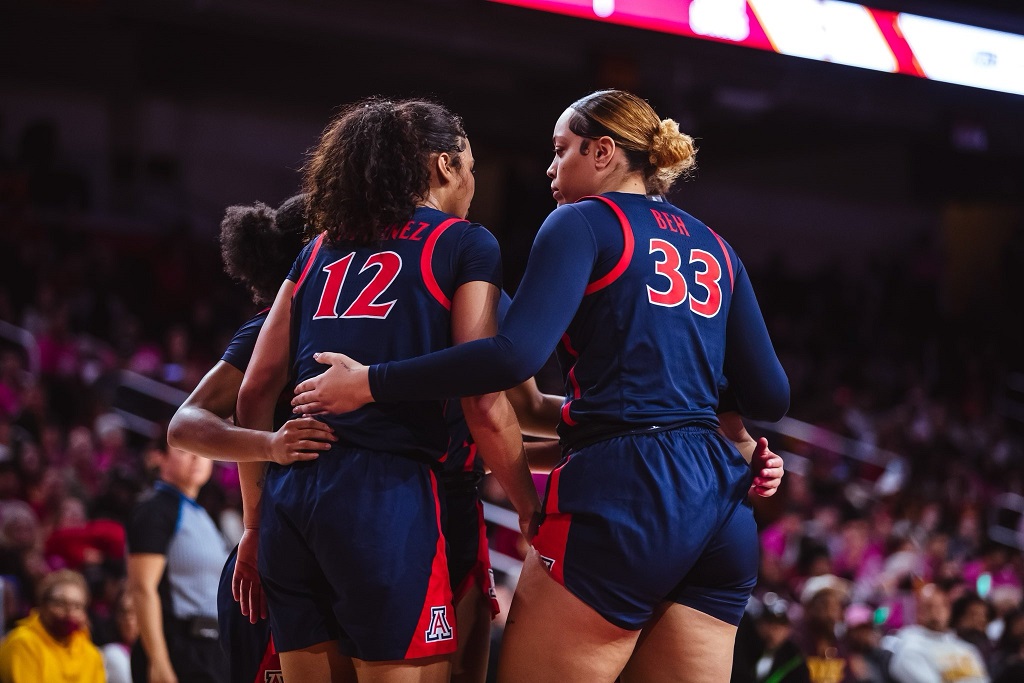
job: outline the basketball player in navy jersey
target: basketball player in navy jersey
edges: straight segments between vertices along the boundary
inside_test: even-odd
[[[559,205],[539,230],[523,280],[497,336],[414,359],[364,366],[348,357],[332,356],[330,371],[296,386],[295,406],[300,413],[341,412],[376,401],[419,400],[500,390],[534,374],[556,345],[568,395],[559,430],[567,456],[551,476],[542,522],[520,580],[505,635],[498,679],[505,681],[628,681],[728,681],[735,630],[756,579],[759,539],[746,495],[751,481],[746,460],[716,431],[720,387],[726,387],[741,414],[776,421],[788,410],[789,383],[774,352],[745,269],[730,246],[704,224],[671,204],[653,201],[645,195],[663,193],[694,161],[693,141],[641,99],[621,91],[600,91],[575,102],[557,120],[553,137],[555,157],[547,172]]]
[[[349,351],[383,360],[407,358],[486,335],[495,326],[494,313],[500,290],[500,259],[496,241],[483,227],[464,221],[474,189],[472,153],[459,119],[439,105],[421,101],[392,102],[375,98],[346,108],[326,129],[305,170],[310,223],[323,233],[300,253],[265,322],[240,390],[236,414],[240,427],[270,429],[275,399],[292,372],[299,382],[325,369],[313,359],[313,349]],[[457,629],[448,574],[435,470],[444,458],[449,437],[441,400],[374,405],[349,415],[324,417],[339,441],[317,459],[287,466],[240,463],[247,535],[259,537],[258,567],[286,680],[342,680],[350,660],[360,680],[447,680]],[[504,394],[491,394],[461,401],[479,451],[509,495],[528,534],[540,512],[525,458],[518,423]],[[247,610],[259,609],[260,585],[243,574],[236,581]]]
[[[216,460],[269,460],[283,464],[315,458],[319,451],[328,449],[334,439],[329,426],[315,419],[290,420],[287,405],[275,418],[276,432],[264,432],[239,428],[227,421],[234,415],[238,392],[254,346],[280,282],[303,245],[305,196],[298,195],[287,200],[276,210],[262,204],[229,207],[221,224],[220,243],[226,272],[247,287],[260,311],[238,329],[218,363],[211,369],[174,415],[168,427],[168,441],[172,446]],[[280,673],[280,664],[267,621],[251,619],[241,614],[233,599],[231,581],[236,565],[236,551],[232,551],[222,573],[218,596],[218,617],[221,644],[229,662],[229,680],[233,683],[261,683]]]

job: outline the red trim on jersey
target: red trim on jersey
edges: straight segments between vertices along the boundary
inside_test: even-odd
[[[432,266],[432,258],[435,246],[442,233],[457,222],[464,222],[464,219],[456,218],[450,218],[440,223],[437,227],[428,237],[424,244],[420,259],[421,274],[425,285],[432,296],[446,309],[450,311],[451,307],[451,301],[440,288],[433,273]]]
[[[316,257],[325,237],[326,232],[319,234],[315,242],[309,258],[304,267],[294,287],[292,297],[297,296],[299,289],[306,277]]]
[[[575,349],[572,344],[571,340],[568,333],[563,333],[561,340],[566,351],[575,358],[578,358],[580,354]]]
[[[463,467],[463,471],[468,472],[473,471],[478,448],[475,442],[472,443],[468,442],[464,442],[463,447],[468,447],[468,454]]]
[[[724,254],[730,279],[730,290],[734,289],[734,272],[729,253],[724,242],[716,232],[709,228],[708,229],[710,233],[716,238]]]
[[[574,426],[578,423],[570,416],[570,405],[572,400],[580,398],[581,394],[580,388],[574,374],[575,364],[569,371],[567,375],[574,388],[573,395],[573,399],[566,400],[563,404],[560,413],[562,421],[569,426]],[[575,350],[567,332],[562,335],[561,341],[567,352],[574,358],[579,358],[579,352]]]
[[[497,600],[490,560],[486,526],[482,504],[478,500],[476,504],[478,523],[478,537],[477,562],[456,590],[454,599],[456,606],[474,586],[479,588],[490,603],[491,616],[493,620],[500,612],[500,605]]]
[[[268,673],[281,673],[281,668],[280,657],[277,651],[273,640],[273,636],[271,635],[266,649],[261,660],[254,683],[265,683],[273,678],[267,676]]]
[[[572,515],[558,512],[560,476],[562,470],[572,458],[571,454],[564,463],[552,471],[547,496],[544,507],[544,517],[532,545],[541,556],[551,575],[555,580],[564,585],[564,559],[568,534],[571,523]]]
[[[624,273],[632,258],[634,250],[634,235],[630,224],[620,207],[607,197],[596,195],[580,199],[595,199],[603,202],[609,206],[618,218],[623,232],[624,244],[623,252],[619,260],[610,272],[587,286],[585,290],[585,295],[591,294],[610,285]]]
[[[455,652],[457,641],[455,615],[446,554],[446,540],[443,533],[441,521],[441,504],[439,499],[437,482],[434,472],[429,472],[438,538],[427,589],[420,617],[403,659],[410,659],[449,654]],[[435,609],[443,609],[450,634],[442,639],[428,641],[427,637],[434,629]]]

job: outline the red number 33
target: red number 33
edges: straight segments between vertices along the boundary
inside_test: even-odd
[[[648,300],[651,304],[668,307],[674,307],[688,301],[690,310],[699,315],[709,318],[714,317],[720,311],[722,302],[722,291],[719,283],[722,275],[722,269],[717,259],[709,252],[699,249],[691,249],[689,263],[703,266],[702,270],[694,269],[694,283],[707,292],[706,297],[702,300],[689,291],[687,283],[679,269],[683,266],[681,255],[675,246],[665,240],[654,238],[650,240],[650,254],[661,253],[665,259],[655,262],[655,273],[666,278],[669,283],[668,289],[660,290],[647,285]]]

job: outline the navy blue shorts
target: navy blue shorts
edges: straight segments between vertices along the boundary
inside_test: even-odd
[[[260,620],[255,624],[251,624],[249,618],[241,614],[239,604],[233,600],[231,583],[237,558],[237,545],[231,552],[221,574],[217,597],[218,607],[219,634],[221,646],[228,660],[229,678],[230,683],[252,683],[256,681],[270,681],[281,675],[279,657],[275,648],[267,620]]]
[[[447,563],[445,539],[441,530],[442,510],[435,477],[428,465],[386,452],[336,447],[312,461],[285,466],[269,465],[263,492],[259,568],[267,597],[272,631],[278,651],[285,652],[336,639],[343,654],[366,661],[389,661],[450,654],[456,647],[455,620]]]
[[[643,629],[660,603],[675,601],[737,626],[757,577],[759,551],[756,524],[746,495],[753,476],[744,458],[716,431],[701,427],[686,427],[658,433],[617,437],[589,445],[569,455],[551,474],[544,506],[544,518],[533,544],[555,579],[611,623],[632,630]]]
[[[444,526],[444,533],[448,543],[449,570],[454,598],[456,605],[469,591],[480,590],[490,602],[492,617],[500,612],[494,585],[493,573],[490,563],[483,509],[477,491],[468,492],[449,493],[445,496],[447,515]]]

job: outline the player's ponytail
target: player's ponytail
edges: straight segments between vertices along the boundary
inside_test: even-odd
[[[429,192],[430,174],[429,164],[432,153],[449,152],[456,168],[460,162],[458,154],[465,146],[465,136],[460,119],[441,105],[423,100],[394,101],[381,98],[371,98],[346,107],[326,128],[318,144],[309,154],[304,170],[304,187],[309,196],[307,214],[315,231],[326,231],[331,241],[348,240],[362,245],[379,240],[389,227],[409,219],[418,204]]]
[[[592,93],[570,105],[574,112],[569,121],[569,130],[589,140],[609,135],[624,152],[631,170],[641,172],[644,177],[647,193],[652,194],[664,194],[679,176],[694,167],[696,151],[691,137],[679,131],[678,125],[671,119],[662,120],[647,102],[633,94],[622,90],[606,90]]]
[[[221,223],[220,243],[225,272],[248,287],[256,304],[268,305],[272,302],[281,283],[302,247],[305,231],[305,195],[297,195],[288,199],[276,210],[258,202],[251,206],[229,206]]]

